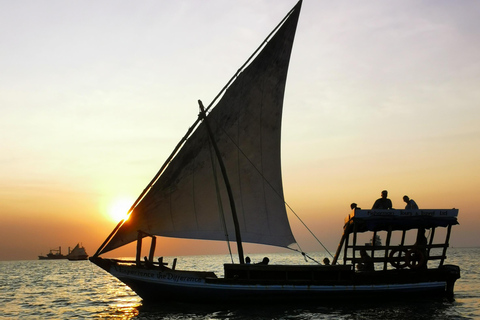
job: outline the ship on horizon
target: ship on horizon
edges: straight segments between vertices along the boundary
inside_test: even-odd
[[[68,254],[66,255],[62,254],[61,250],[61,246],[58,247],[58,249],[50,249],[49,253],[46,255],[40,255],[38,256],[39,260],[54,260],[67,259],[71,261],[82,260],[86,260],[88,259],[88,255],[86,252],[85,248],[79,243],[77,243],[77,244],[72,251],[69,246],[68,250]]]

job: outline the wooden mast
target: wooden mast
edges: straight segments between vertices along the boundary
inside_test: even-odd
[[[199,105],[200,109],[200,116],[204,122],[217,157],[219,162],[219,164],[226,187],[228,195],[231,208],[236,238],[237,246],[239,257],[240,264],[244,264],[244,256],[238,217],[236,211],[235,203],[233,195],[224,164],[219,150],[214,138],[206,116],[205,109],[201,100],[198,100]]]

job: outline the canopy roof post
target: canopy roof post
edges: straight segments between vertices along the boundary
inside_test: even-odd
[[[137,239],[136,256],[136,262],[137,266],[140,266],[141,262],[141,252],[142,246],[143,232],[139,230],[138,231]]]
[[[345,230],[344,233],[342,235],[340,242],[338,246],[333,260],[332,263],[334,266],[337,263],[338,259],[345,241],[346,241],[347,237]]]
[[[428,243],[427,250],[427,257],[430,256],[430,252],[432,247],[435,233],[436,228],[434,226],[431,230],[430,238]]]
[[[392,229],[390,226],[387,232],[387,237],[385,245],[385,254],[384,265],[383,269],[387,271],[389,253],[390,247],[391,238],[392,234]]]
[[[447,228],[446,240],[445,241],[443,249],[442,254],[441,260],[439,265],[442,266],[443,266],[445,258],[446,258],[446,253],[447,249],[449,246],[449,240],[451,232],[451,226],[450,224]]]
[[[357,231],[358,233],[357,223],[354,222],[353,229],[353,235],[352,252],[352,264],[355,271],[356,262],[356,258],[357,240]]]
[[[149,255],[149,262],[152,263],[153,263],[155,249],[156,247],[156,238],[157,237],[153,236],[151,238],[151,245]]]
[[[350,234],[348,234],[346,235],[344,251],[343,263],[345,266],[347,262],[348,250],[349,244]]]

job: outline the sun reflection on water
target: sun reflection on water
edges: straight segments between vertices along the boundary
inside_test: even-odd
[[[139,314],[138,308],[142,305],[139,298],[126,286],[119,286],[115,285],[117,286],[109,288],[106,294],[113,298],[110,302],[107,312],[106,312],[110,318],[114,317],[120,319],[131,319]]]

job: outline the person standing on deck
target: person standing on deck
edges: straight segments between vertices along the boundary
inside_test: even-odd
[[[387,190],[383,190],[381,193],[381,198],[377,199],[374,204],[372,208],[373,209],[392,209],[392,204],[391,200],[387,198],[388,194],[388,192]]]
[[[404,202],[408,203],[407,204],[405,207],[405,209],[419,209],[418,205],[416,203],[413,199],[409,199],[409,198],[406,194],[403,198]]]

